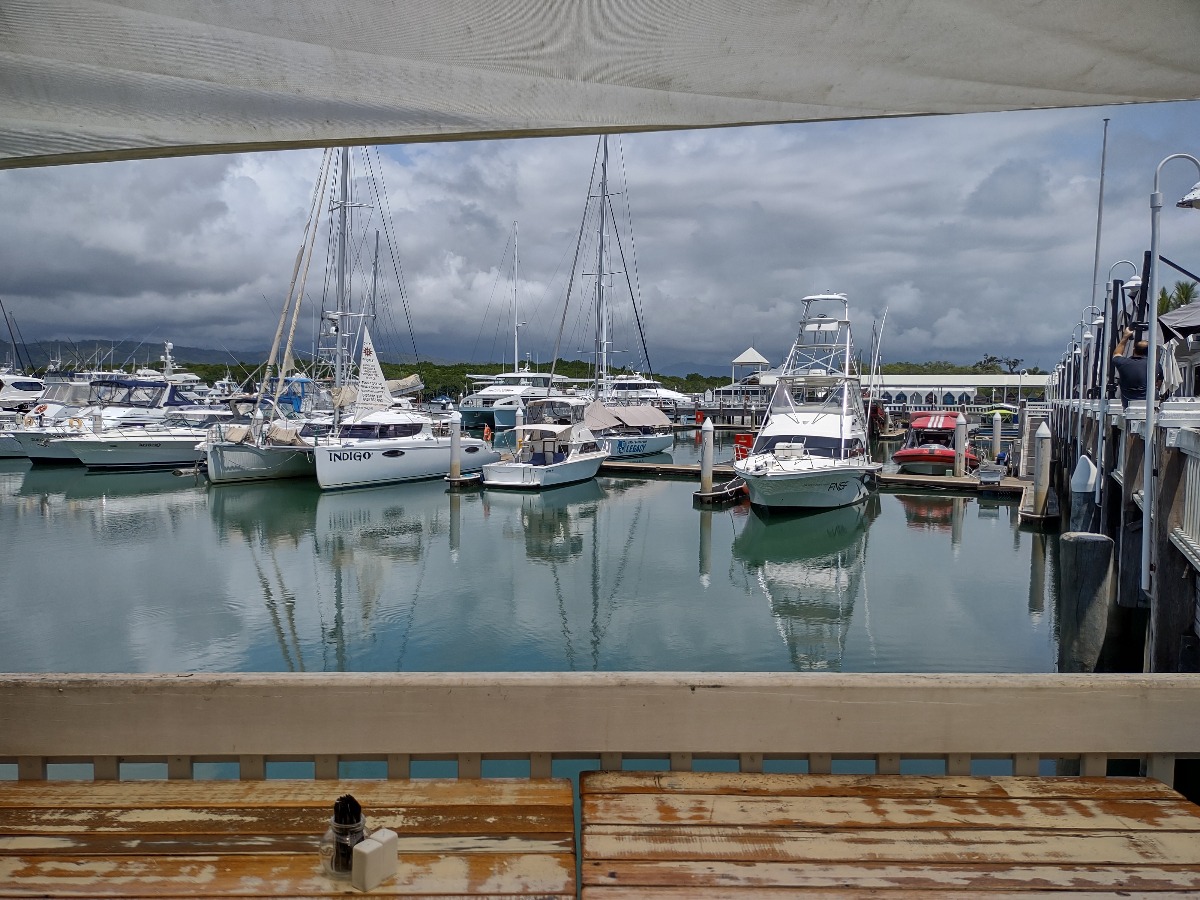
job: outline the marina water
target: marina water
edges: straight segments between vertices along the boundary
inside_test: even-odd
[[[304,481],[218,486],[168,473],[102,475],[5,461],[0,467],[0,553],[6,626],[0,633],[0,668],[16,672],[639,671],[1050,672],[1056,669],[1054,537],[1019,528],[1016,502],[949,494],[878,492],[865,505],[809,515],[763,516],[745,506],[706,512],[692,507],[693,481],[616,476],[536,494],[477,489],[453,494],[439,481],[327,493]],[[675,461],[692,462],[698,452],[690,434],[676,438]],[[724,435],[716,459],[731,458],[732,436]]]

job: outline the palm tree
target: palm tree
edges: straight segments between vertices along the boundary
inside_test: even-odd
[[[1165,287],[1160,288],[1158,299],[1158,315],[1162,314],[1191,303],[1196,297],[1196,285],[1192,282],[1177,281],[1169,294]]]

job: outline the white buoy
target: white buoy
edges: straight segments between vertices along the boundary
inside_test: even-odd
[[[954,461],[954,477],[963,477],[966,472],[966,441],[967,425],[965,416],[960,412],[957,417],[955,426],[954,447],[955,454]]]
[[[461,426],[462,418],[461,413],[455,411],[449,416],[450,428],[451,460],[450,458],[449,478],[452,482],[461,479]]]
[[[1050,482],[1051,458],[1051,431],[1044,420],[1039,426],[1035,436],[1035,470],[1033,504],[1032,513],[1039,516],[1046,514],[1048,493]]]
[[[711,419],[706,418],[701,427],[702,441],[701,468],[701,479],[700,494],[711,494],[713,487],[713,457],[714,429]]]

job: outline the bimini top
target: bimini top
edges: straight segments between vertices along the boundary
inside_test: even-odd
[[[911,420],[910,427],[914,429],[927,430],[953,430],[956,426],[959,413],[918,414]]]

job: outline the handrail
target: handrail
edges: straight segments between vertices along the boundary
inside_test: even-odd
[[[195,761],[237,761],[242,778],[263,778],[264,762],[280,758],[313,760],[317,777],[337,777],[339,759],[384,759],[390,777],[408,777],[412,759],[456,759],[460,777],[478,777],[482,759],[526,759],[532,777],[548,776],[553,759],[596,758],[602,768],[620,768],[624,758],[662,757],[674,769],[687,769],[697,757],[732,758],[744,772],[761,770],[764,758],[807,758],[811,772],[827,771],[832,758],[875,759],[877,772],[898,771],[901,758],[942,758],[948,774],[969,774],[972,759],[1010,757],[1016,774],[1036,774],[1041,759],[1080,759],[1085,774],[1103,774],[1108,758],[1137,758],[1169,783],[1175,757],[1200,757],[1200,675],[637,673],[467,673],[291,674],[0,675],[0,763],[16,763],[20,779],[44,779],[48,762],[91,762],[97,778],[118,778],[120,761],[165,761],[171,777],[191,778]]]

